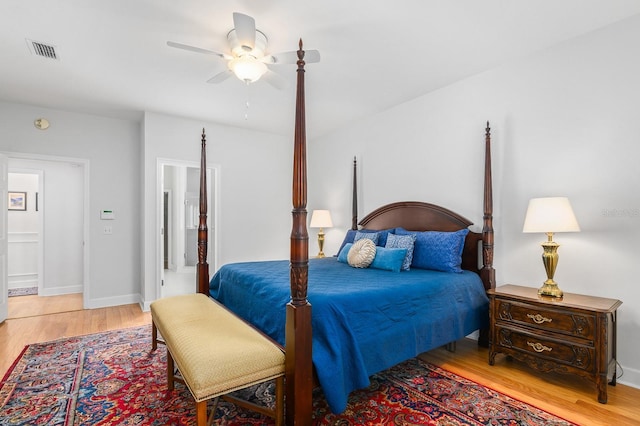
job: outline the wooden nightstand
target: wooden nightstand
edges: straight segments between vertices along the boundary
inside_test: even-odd
[[[596,382],[599,403],[607,403],[607,382],[614,386],[616,382],[616,311],[622,302],[618,300],[566,293],[561,300],[538,296],[536,288],[511,285],[506,285],[487,291],[490,298],[490,341],[489,364],[494,365],[496,354],[503,353],[525,362],[532,367],[543,372],[551,371],[577,374]]]

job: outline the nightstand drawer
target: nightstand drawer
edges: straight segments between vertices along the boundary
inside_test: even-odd
[[[558,364],[568,365],[583,370],[591,372],[595,370],[595,348],[590,346],[581,345],[570,341],[563,341],[528,333],[524,330],[505,328],[496,326],[497,340],[496,344],[504,348],[508,348],[519,352],[531,355],[540,360],[538,367],[542,370],[563,370]],[[543,358],[550,361],[546,367]]]
[[[553,308],[547,309],[536,305],[505,300],[496,300],[498,320],[519,324],[554,332],[558,332],[591,340],[592,341],[596,338],[594,333],[596,321],[595,315],[591,315],[571,312]]]

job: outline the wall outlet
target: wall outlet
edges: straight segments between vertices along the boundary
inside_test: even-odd
[[[103,234],[107,235],[111,235],[113,232],[112,226],[104,226],[103,230]]]

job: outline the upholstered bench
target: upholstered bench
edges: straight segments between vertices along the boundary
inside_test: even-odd
[[[190,294],[159,299],[151,304],[152,322],[152,350],[157,348],[159,332],[167,348],[167,377],[169,390],[173,390],[175,381],[186,384],[196,402],[197,426],[207,425],[207,400],[222,396],[239,405],[275,418],[277,426],[284,423],[284,353],[277,344],[217,302],[203,294]],[[266,381],[276,379],[276,399],[275,410],[225,395],[230,392]],[[214,417],[217,404],[216,398],[210,420]],[[175,366],[181,375],[176,375]]]

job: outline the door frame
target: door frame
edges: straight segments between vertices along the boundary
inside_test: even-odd
[[[8,202],[8,157],[4,154],[0,152],[0,275],[0,324],[4,322],[8,316],[8,264],[7,260],[8,254]]]
[[[160,279],[157,279],[155,299],[160,299],[162,292],[162,285],[164,278],[163,235],[162,236],[164,187],[163,178],[163,167],[166,166],[188,167],[200,169],[200,162],[158,157],[156,161],[156,263],[156,270]],[[210,266],[209,271],[216,271],[219,257],[218,250],[219,191],[219,171],[220,167],[216,164],[207,164],[208,213],[207,220],[209,229],[208,252],[208,259]],[[194,289],[196,284],[194,277]]]
[[[0,152],[10,160],[11,159],[50,162],[58,162],[78,165],[83,168],[83,217],[82,231],[83,237],[83,257],[82,261],[83,265],[83,277],[82,281],[83,297],[83,308],[88,310],[90,298],[90,259],[89,255],[90,251],[90,183],[90,160],[88,159],[74,157],[54,156],[38,154],[11,152]],[[44,263],[44,232],[41,239],[42,249],[42,260]],[[47,176],[43,176],[39,185],[44,185],[43,181]],[[41,270],[44,279],[44,266]],[[42,217],[43,222],[45,217]]]
[[[44,250],[44,245],[43,241],[44,235],[44,203],[41,201],[44,200],[44,171],[40,169],[17,168],[8,166],[8,173],[38,175],[38,183],[37,202],[39,212],[38,217],[38,235],[39,233],[37,251],[37,267],[38,281],[37,279],[38,294],[42,295],[43,291]],[[7,232],[8,234],[11,230],[7,228]],[[12,160],[8,157],[8,161]]]

